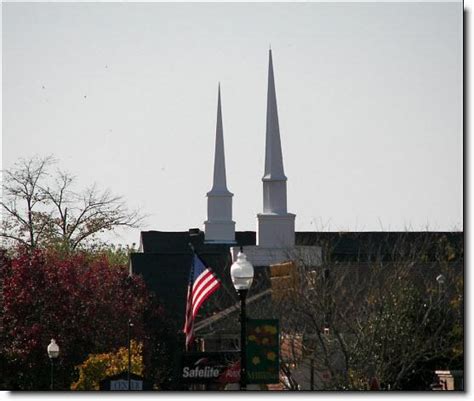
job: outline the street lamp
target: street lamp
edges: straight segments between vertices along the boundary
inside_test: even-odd
[[[128,389],[130,392],[131,388],[131,330],[133,327],[134,326],[130,318],[128,321],[128,372],[127,376],[128,382]]]
[[[439,285],[443,285],[445,283],[445,279],[446,280],[444,275],[441,274],[436,277],[436,281],[437,281]]]
[[[252,283],[254,275],[254,269],[251,263],[247,259],[246,255],[242,252],[242,246],[241,249],[237,256],[237,260],[232,265],[230,271],[232,281],[241,301],[241,315],[240,319],[241,323],[241,361],[240,384],[240,390],[246,390],[246,304],[245,302],[248,291]]]
[[[53,390],[54,388],[54,361],[59,355],[59,347],[54,339],[51,339],[51,343],[48,345],[47,350],[48,355],[50,359],[51,365],[51,380],[50,389]]]
[[[441,274],[436,277],[436,280],[438,284],[438,301],[442,300],[441,299],[441,295],[444,289],[443,287],[446,281],[445,275]]]

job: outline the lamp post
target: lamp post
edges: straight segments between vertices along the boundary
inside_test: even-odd
[[[443,286],[444,286],[446,280],[444,275],[442,274],[441,274],[436,277],[436,280],[438,284],[438,303],[441,299],[441,295],[444,290]]]
[[[51,341],[47,348],[47,352],[50,359],[51,365],[51,380],[50,389],[53,390],[54,388],[54,361],[59,355],[59,347],[54,339],[51,339]]]
[[[242,246],[237,256],[237,260],[232,264],[230,271],[232,281],[241,301],[241,314],[240,318],[241,324],[241,355],[240,378],[240,390],[246,390],[246,310],[246,297],[253,280],[254,274],[254,270],[252,264],[247,260],[246,255],[242,252]]]
[[[128,376],[127,374],[128,382],[128,390],[131,391],[131,330],[133,326],[131,319],[129,319],[128,322]]]

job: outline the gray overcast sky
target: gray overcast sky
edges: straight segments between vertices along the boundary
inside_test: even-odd
[[[262,210],[262,203],[268,46],[272,45],[285,170],[288,180],[288,210],[296,214],[296,230],[398,230],[411,229],[450,230],[463,228],[462,39],[462,3],[265,3],[255,4],[77,3],[3,4],[3,168],[9,168],[19,157],[53,154],[60,160],[60,166],[76,175],[81,188],[94,182],[124,196],[128,204],[150,215],[143,229],[180,230],[202,226],[206,216],[206,192],[211,189],[218,80],[221,84],[228,187],[234,194],[234,218],[237,230],[256,230],[256,214]],[[138,242],[139,230],[129,230],[116,242]]]

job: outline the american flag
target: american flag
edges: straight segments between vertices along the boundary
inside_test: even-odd
[[[211,295],[220,287],[220,282],[210,269],[205,266],[198,256],[194,253],[193,261],[190,273],[188,288],[186,310],[184,330],[183,330],[186,336],[186,351],[194,338],[194,320],[201,306],[205,301]]]

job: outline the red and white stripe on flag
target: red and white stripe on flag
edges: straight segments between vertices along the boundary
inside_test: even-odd
[[[197,255],[195,254],[193,258],[193,265],[191,269],[190,278],[188,288],[186,310],[184,329],[183,330],[186,335],[186,350],[194,337],[194,320],[197,315],[199,310],[202,305],[220,286],[220,282],[210,269],[205,266]]]

